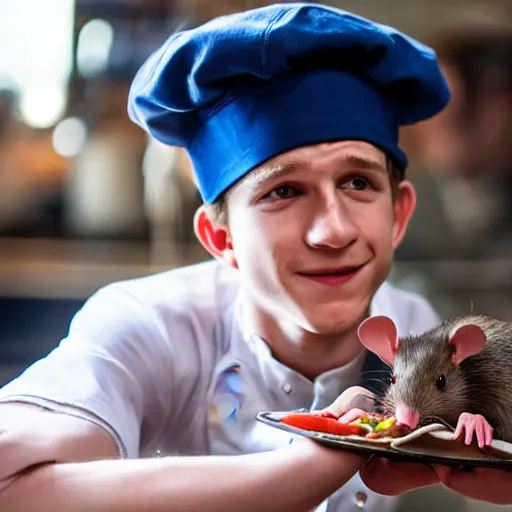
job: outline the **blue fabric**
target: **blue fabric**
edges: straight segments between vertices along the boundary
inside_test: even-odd
[[[450,92],[432,49],[394,29],[332,7],[303,3],[285,3],[247,11],[214,19],[199,27],[172,35],[143,65],[135,77],[129,94],[128,111],[131,119],[157,139],[167,144],[186,147],[190,155],[203,201],[210,203],[251,169],[278,154],[302,145],[340,139],[366,140],[385,150],[403,171],[407,166],[407,158],[398,145],[398,127],[427,119],[442,110],[450,100]]]

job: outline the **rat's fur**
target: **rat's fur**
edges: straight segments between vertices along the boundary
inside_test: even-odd
[[[483,415],[494,429],[493,438],[512,442],[512,324],[478,314],[472,314],[450,319],[420,335],[401,338],[399,348],[394,361],[394,373],[397,383],[389,385],[382,402],[383,408],[391,412],[395,411],[395,404],[399,402],[420,412],[420,421],[422,425],[434,421],[442,420],[455,427],[461,413],[466,412]],[[467,358],[456,367],[451,361],[452,353],[449,344],[450,333],[457,327],[466,324],[474,324],[480,327],[486,335],[486,343],[481,352]],[[436,387],[436,378],[442,374],[446,375],[446,387],[441,390]]]

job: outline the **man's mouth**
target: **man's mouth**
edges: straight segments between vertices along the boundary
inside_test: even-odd
[[[304,272],[297,273],[302,277],[324,284],[332,286],[340,285],[348,281],[358,273],[365,265],[359,265],[357,266],[350,266],[334,268],[322,268]]]

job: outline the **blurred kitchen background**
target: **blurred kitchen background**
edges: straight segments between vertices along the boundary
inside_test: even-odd
[[[71,317],[90,294],[107,283],[203,260],[208,257],[193,237],[192,216],[200,201],[192,181],[189,161],[184,151],[156,143],[129,121],[126,111],[127,92],[132,77],[144,59],[176,29],[191,27],[217,15],[271,3],[255,0],[0,0],[0,385],[57,344],[65,334]],[[418,185],[419,204],[412,226],[398,254],[391,278],[402,286],[428,295],[443,317],[472,310],[486,312],[512,321],[512,35],[509,30],[512,13],[511,0],[334,0],[326,2],[396,26],[437,48],[455,94],[453,104],[440,117],[403,132],[403,145],[411,154],[410,178]]]
[[[161,146],[128,120],[125,103],[130,82],[143,60],[176,29],[191,27],[214,16],[271,3],[257,0],[0,0],[0,386],[57,344],[66,333],[70,319],[91,293],[109,282],[140,276],[208,258],[192,235],[192,216],[200,201],[192,181],[189,159],[181,149]],[[440,116],[402,133],[403,146],[410,154],[409,178],[418,186],[418,208],[407,237],[398,252],[391,280],[429,297],[442,317],[474,310],[512,321],[512,0],[333,0],[325,2],[395,26],[436,47],[454,92],[453,104]],[[419,511],[421,499],[405,506]],[[444,511],[459,506],[446,501]]]

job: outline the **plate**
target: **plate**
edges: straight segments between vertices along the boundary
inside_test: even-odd
[[[351,435],[344,436],[306,430],[285,424],[280,421],[282,417],[293,412],[307,412],[306,411],[264,411],[257,414],[256,419],[260,422],[274,428],[296,435],[312,439],[324,445],[334,448],[341,449],[363,454],[371,454],[395,460],[441,464],[452,466],[492,467],[508,469],[512,469],[512,444],[498,440],[493,440],[492,445],[484,449],[480,449],[474,445],[468,446],[452,439],[452,430],[441,424],[435,424],[420,428],[401,438],[378,440],[371,440]]]

